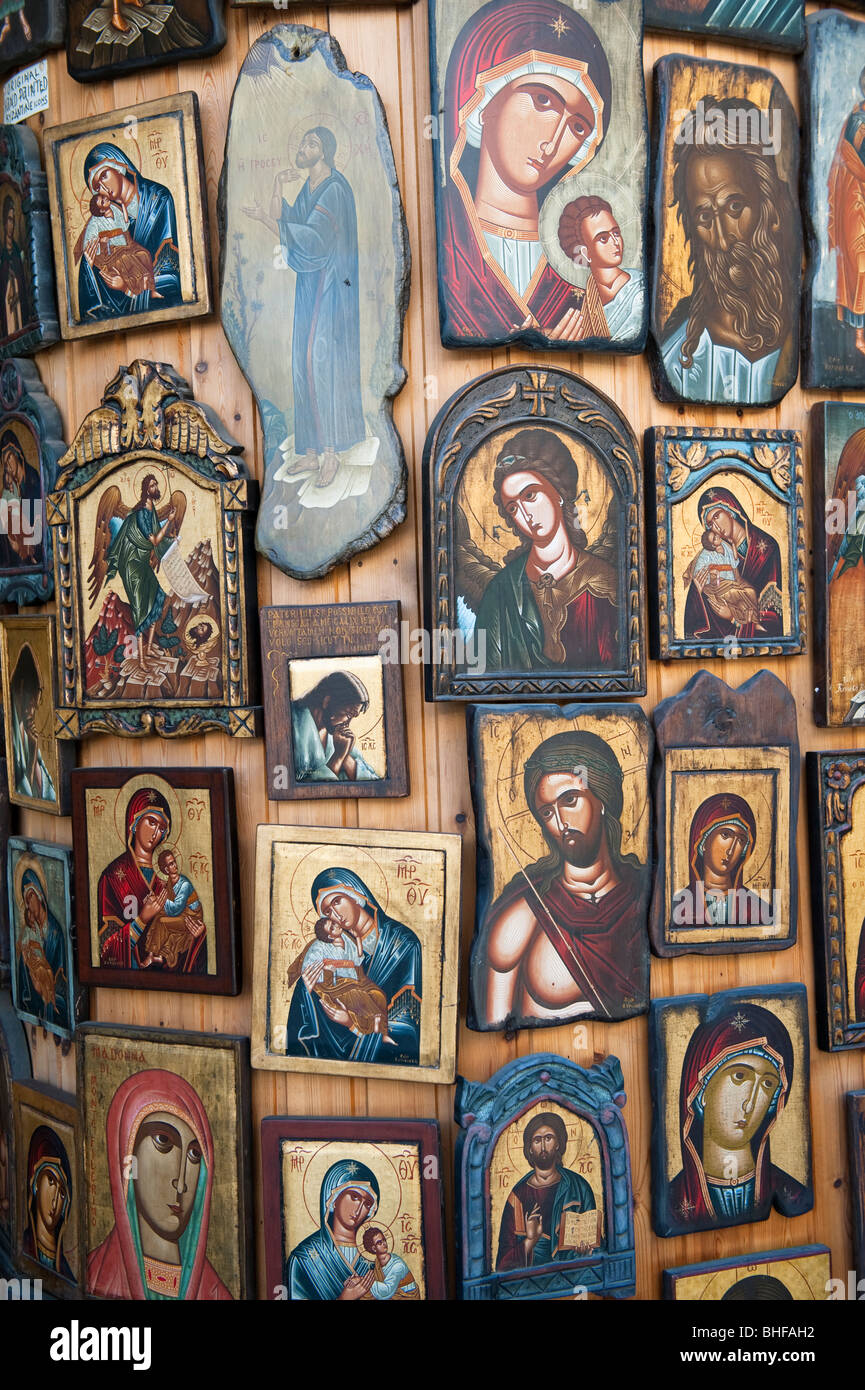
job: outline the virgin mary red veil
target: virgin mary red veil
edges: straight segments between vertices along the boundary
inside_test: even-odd
[[[766,1215],[775,1190],[775,1172],[770,1160],[769,1137],[784,1109],[792,1084],[794,1065],[793,1045],[786,1027],[771,1011],[739,1000],[716,1017],[697,1026],[689,1042],[682,1069],[680,1093],[680,1125],[683,1167],[671,1185],[671,1210],[677,1222],[693,1229],[722,1223],[715,1213],[702,1163],[704,1111],[703,1100],[707,1086],[718,1069],[733,1058],[756,1054],[769,1060],[778,1071],[778,1086],[762,1123],[751,1142],[756,1175],[753,1216],[763,1207]]]
[[[741,888],[744,869],[756,843],[756,822],[753,812],[745,799],[736,794],[725,792],[708,797],[699,807],[692,820],[689,838],[689,885],[693,902],[698,882],[702,882],[704,875],[704,853],[710,834],[722,826],[730,826],[747,836],[747,845],[735,872],[732,890],[737,891]]]
[[[119,1086],[109,1106],[106,1124],[108,1169],[115,1226],[99,1247],[88,1255],[87,1291],[101,1297],[140,1300],[147,1299],[138,1234],[135,1207],[132,1157],[139,1128],[153,1113],[168,1114],[180,1118],[191,1128],[201,1146],[205,1183],[203,1193],[197,1194],[195,1212],[190,1224],[194,1229],[194,1246],[185,1259],[181,1297],[190,1300],[230,1299],[231,1294],[213,1270],[206,1255],[214,1171],[212,1133],[205,1109],[195,1089],[181,1076],[158,1068],[135,1073]]]
[[[512,329],[518,309],[527,309],[485,252],[483,235],[473,202],[478,166],[482,113],[487,103],[510,82],[523,75],[549,73],[569,82],[587,98],[595,116],[594,126],[560,178],[575,174],[594,157],[609,127],[612,79],[603,46],[591,26],[572,8],[553,0],[492,0],[472,16],[458,36],[448,63],[444,95],[444,149],[448,183],[442,195],[443,214],[439,243],[443,277],[442,294],[451,320],[468,336],[497,335]],[[547,267],[534,289],[531,307],[542,326],[556,322],[574,288]],[[538,191],[539,206],[554,181]]]

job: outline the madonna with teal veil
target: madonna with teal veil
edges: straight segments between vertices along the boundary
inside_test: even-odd
[[[339,1007],[310,990],[301,977],[291,995],[288,1017],[286,1055],[355,1062],[412,1065],[419,1064],[422,987],[422,954],[420,940],[410,928],[387,914],[358,874],[345,868],[331,868],[319,873],[312,884],[311,895],[316,917],[324,917],[339,927],[348,945],[363,954],[359,965],[368,980],[383,992],[388,1002],[388,1033],[392,1043],[379,1032],[360,1036],[352,1030],[347,1016],[339,1018]]]
[[[344,1159],[332,1165],[325,1173],[319,1195],[319,1229],[297,1245],[288,1258],[284,1279],[291,1300],[305,1301],[314,1300],[345,1301],[371,1296],[360,1283],[375,1267],[356,1247],[357,1232],[377,1212],[380,1196],[378,1181],[371,1169],[356,1160]]]
[[[135,165],[119,147],[105,140],[95,145],[86,156],[83,173],[90,195],[104,194],[124,213],[130,239],[149,252],[153,266],[156,293],[148,289],[137,295],[129,295],[124,289],[110,286],[100,271],[82,254],[78,272],[79,319],[85,323],[181,305],[182,298],[178,235],[174,199],[169,189],[161,183],[142,176]]]
[[[183,1077],[159,1068],[135,1073],[119,1086],[109,1108],[106,1123],[107,1154],[114,1225],[102,1243],[87,1256],[87,1292],[97,1297],[140,1300],[225,1300],[233,1297],[207,1258],[214,1164],[213,1138],[208,1117],[198,1093]]]

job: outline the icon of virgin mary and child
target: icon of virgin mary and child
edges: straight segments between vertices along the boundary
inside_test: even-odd
[[[74,248],[74,261],[78,267],[78,311],[81,322],[95,321],[181,305],[182,291],[176,215],[173,194],[161,183],[144,177],[128,157],[115,144],[101,141],[90,150],[84,162],[84,178],[90,195],[89,216]]]
[[[516,333],[534,332],[539,341],[570,342],[613,338],[639,346],[646,327],[643,272],[623,269],[623,239],[612,205],[584,187],[559,219],[556,250],[590,270],[585,294],[553,268],[539,226],[541,209],[553,189],[582,172],[592,162],[609,130],[613,114],[610,66],[600,39],[583,17],[556,0],[493,0],[471,17],[453,44],[444,90],[446,184],[442,194],[439,236],[445,345],[506,340]]]
[[[401,1257],[390,1251],[385,1232],[371,1222],[379,1207],[380,1191],[377,1175],[366,1165],[350,1158],[333,1163],[324,1175],[319,1194],[319,1229],[295,1246],[286,1263],[284,1282],[291,1301],[390,1301],[419,1300],[420,1289],[409,1267]]]

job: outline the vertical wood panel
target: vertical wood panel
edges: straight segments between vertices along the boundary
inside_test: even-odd
[[[430,109],[426,5],[406,6],[227,10],[228,44],[215,59],[84,86],[68,78],[62,53],[49,56],[51,110],[30,123],[36,129],[186,89],[199,93],[215,282],[218,264],[216,204],[231,93],[250,42],[274,23],[296,21],[331,27],[351,68],[366,72],[378,86],[387,113],[412,246],[413,266],[404,351],[409,380],[395,408],[409,468],[408,520],[385,541],[323,580],[301,583],[258,561],[258,603],[341,602],[398,597],[411,628],[421,626],[421,459],[426,431],[439,406],[461,385],[494,366],[528,359],[574,368],[615,399],[639,436],[651,424],[746,424],[805,429],[807,409],[821,394],[793,390],[775,410],[737,412],[660,405],[654,400],[644,359],[518,352],[444,351],[438,333],[432,158],[426,119]],[[509,1044],[499,1034],[476,1034],[460,1024],[458,1070],[481,1080],[512,1057],[553,1050],[584,1064],[612,1052],[623,1061],[634,1181],[639,1297],[659,1298],[662,1267],[817,1240],[832,1246],[833,1274],[846,1274],[852,1259],[843,1093],[865,1085],[865,1051],[830,1056],[816,1048],[813,956],[803,790],[799,829],[799,945],[781,954],[652,960],[653,996],[802,980],[809,988],[812,1035],[812,1106],[816,1199],[815,1212],[791,1222],[774,1213],[766,1223],[666,1240],[654,1238],[650,1224],[649,1106],[646,1019],[586,1027],[587,1047],[576,1049],[571,1028],[522,1033]],[[233,766],[236,779],[244,990],[236,1000],[103,989],[92,991],[92,1017],[104,1021],[249,1033],[255,827],[262,822],[456,831],[463,836],[463,997],[474,910],[474,831],[467,771],[464,710],[424,704],[421,668],[404,668],[411,794],[399,800],[271,803],[267,800],[264,744],[212,734],[193,740],[91,738],[79,745],[79,766],[171,767],[199,763]],[[68,440],[120,364],[142,355],[173,363],[244,445],[251,472],[261,478],[261,440],[254,400],[214,317],[57,346],[36,358],[43,381],[60,409]],[[447,1245],[453,1248],[452,1087],[254,1072],[252,1089],[259,1296],[265,1297],[257,1124],[272,1113],[437,1117],[442,1127],[447,1195]],[[855,732],[817,730],[813,722],[811,657],[766,662],[795,694],[802,751],[855,745]],[[674,51],[771,66],[799,109],[793,60],[710,42],[649,36],[644,54],[647,78],[656,57]],[[69,1090],[74,1089],[74,1059],[34,1031],[34,1073]],[[700,663],[649,663],[647,709],[682,688]],[[21,833],[70,844],[71,823],[41,813],[21,815]],[[707,664],[737,686],[761,667],[757,661]],[[810,465],[806,463],[806,498],[810,499]]]

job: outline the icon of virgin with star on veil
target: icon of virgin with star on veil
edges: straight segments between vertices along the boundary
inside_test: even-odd
[[[770,1010],[739,1000],[730,1003],[718,1016],[701,1022],[690,1037],[682,1068],[680,1087],[680,1130],[682,1167],[670,1184],[668,1201],[669,1227],[664,1234],[689,1233],[767,1219],[773,1203],[789,1218],[806,1212],[813,1203],[804,1185],[771,1161],[770,1140],[790,1098],[794,1072],[794,1046],[785,1024]]]
[[[581,336],[575,325],[580,313],[573,286],[551,267],[542,243],[538,220],[545,200],[558,184],[577,175],[594,159],[608,131],[611,113],[611,73],[600,37],[580,14],[554,0],[494,0],[472,15],[453,45],[444,85],[444,151],[446,183],[439,202],[440,287],[443,339],[447,345],[508,341],[517,333],[533,333],[540,345],[543,339],[565,342]]]

